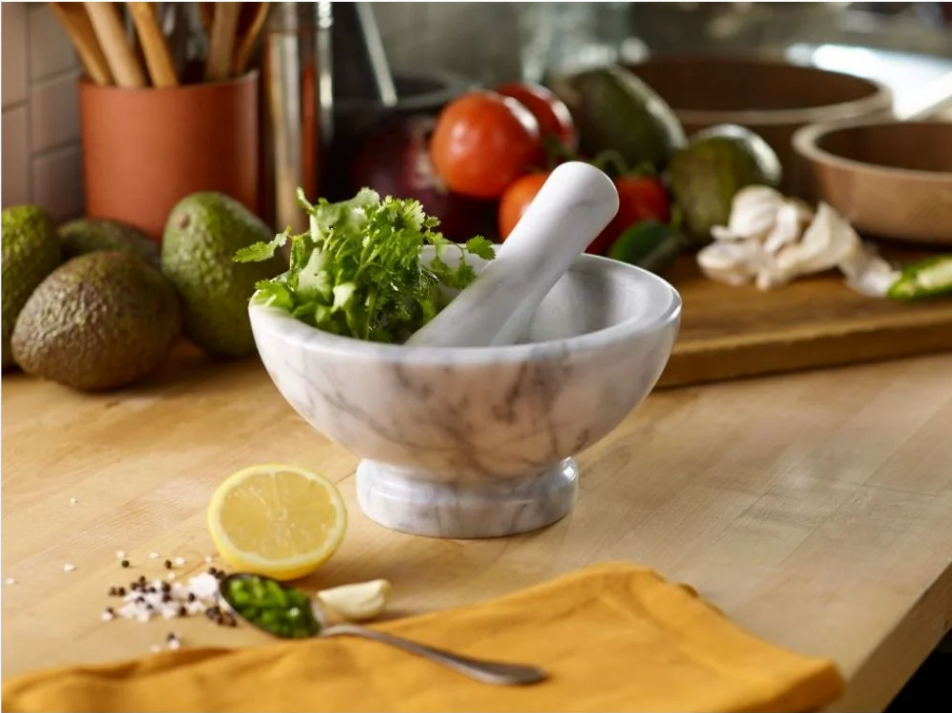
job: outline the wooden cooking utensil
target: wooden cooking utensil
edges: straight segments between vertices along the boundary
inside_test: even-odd
[[[239,17],[241,7],[239,2],[219,2],[216,6],[210,34],[209,51],[205,69],[205,81],[215,81],[225,79],[230,75]]]
[[[85,7],[81,3],[50,2],[49,5],[54,14],[67,33],[79,57],[84,69],[95,84],[100,85],[111,85],[113,81],[113,76]]]
[[[146,77],[128,41],[123,23],[116,5],[111,2],[84,2],[85,7],[117,85],[126,88],[139,88],[147,86]]]
[[[173,87],[179,85],[173,62],[171,52],[156,18],[154,3],[146,2],[126,2],[127,6],[140,40],[149,74],[155,87]]]
[[[257,41],[264,27],[271,4],[267,2],[243,2],[241,6],[236,33],[237,37],[232,67],[233,76],[240,76],[246,69]],[[215,15],[215,8],[220,3],[208,2],[198,3],[199,16],[205,31],[210,33]]]
[[[239,39],[232,66],[233,76],[239,76],[244,73],[251,58],[252,53],[264,27],[270,6],[268,2],[243,3],[242,19],[247,16],[251,17],[250,23],[245,31],[241,29],[241,22],[239,22]]]

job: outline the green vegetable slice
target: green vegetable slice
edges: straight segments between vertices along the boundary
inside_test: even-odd
[[[914,300],[952,295],[952,255],[946,255],[927,258],[903,267],[900,276],[889,288],[887,296],[893,299],[904,300]]]
[[[460,245],[450,241],[437,231],[439,219],[426,215],[421,204],[413,199],[382,198],[374,190],[364,188],[351,199],[333,204],[321,198],[316,205],[310,203],[300,188],[297,193],[298,202],[309,215],[309,231],[293,236],[289,228],[269,242],[251,245],[236,252],[236,262],[265,261],[290,242],[290,268],[284,275],[258,283],[259,299],[288,311],[296,318],[324,331],[357,339],[400,344],[430,320],[450,301],[446,289],[463,289],[477,277],[474,269],[464,260],[467,253],[489,260],[495,257],[494,245],[479,235]],[[434,245],[436,255],[428,266],[419,262],[424,246]],[[445,260],[447,249],[459,250],[459,261],[453,267]]]

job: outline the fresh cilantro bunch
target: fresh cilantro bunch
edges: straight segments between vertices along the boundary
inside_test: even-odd
[[[483,237],[474,237],[462,245],[450,241],[437,231],[439,220],[424,213],[421,203],[412,199],[381,198],[375,191],[365,188],[350,200],[334,203],[321,199],[313,206],[299,187],[297,201],[309,215],[309,232],[292,236],[289,228],[268,243],[258,243],[238,250],[235,262],[265,261],[290,240],[290,270],[277,277],[257,283],[261,298],[268,304],[288,310],[295,317],[319,329],[339,335],[377,342],[402,343],[438,313],[449,301],[444,288],[463,289],[476,278],[475,270],[464,261],[467,252],[489,260],[495,256],[492,244]],[[461,251],[458,265],[451,267],[442,259],[447,248]],[[426,266],[419,259],[425,244],[435,247],[435,258]]]

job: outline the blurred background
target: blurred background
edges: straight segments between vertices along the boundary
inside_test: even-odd
[[[952,3],[387,3],[272,3],[256,61],[268,50],[268,41],[287,57],[289,32],[293,33],[298,69],[307,64],[307,52],[321,52],[317,31],[321,6],[335,38],[333,108],[323,107],[325,118],[332,112],[345,141],[349,129],[396,111],[434,110],[472,84],[491,86],[510,80],[541,81],[545,76],[613,62],[634,63],[658,55],[749,54],[874,78],[892,89],[897,105],[918,100],[920,91],[952,70]],[[77,77],[83,71],[72,44],[48,3],[2,3],[2,206],[33,202],[43,205],[60,221],[80,214],[84,211],[84,179]],[[395,103],[381,102],[373,72],[382,68],[395,80],[398,97]],[[262,174],[273,182],[275,158],[263,155]],[[278,97],[288,89],[277,85],[262,81],[261,92]],[[371,18],[354,11],[358,6],[372,9]],[[276,209],[265,200],[262,210],[273,214]],[[323,138],[330,141],[328,124]]]

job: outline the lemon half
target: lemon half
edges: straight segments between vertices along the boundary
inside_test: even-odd
[[[235,569],[270,576],[283,581],[297,578],[313,572],[333,556],[343,540],[347,525],[347,509],[335,484],[319,474],[291,465],[269,464],[253,466],[234,473],[217,488],[207,510],[208,529],[219,553],[225,561]]]

